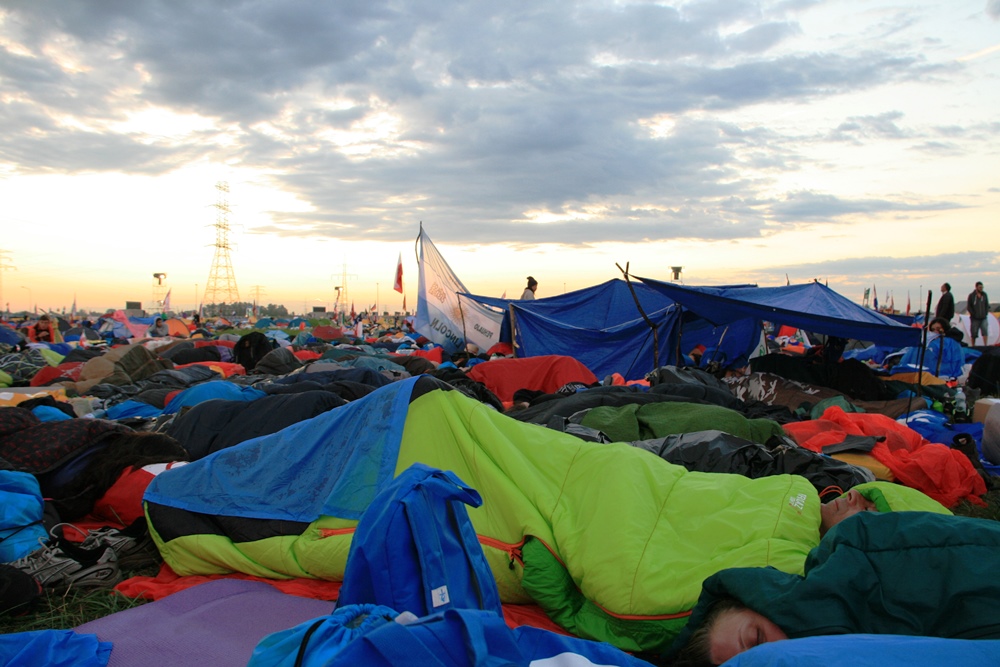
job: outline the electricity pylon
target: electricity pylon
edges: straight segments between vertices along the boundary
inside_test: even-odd
[[[203,297],[203,303],[208,304],[228,303],[232,304],[239,301],[239,295],[230,255],[231,246],[229,240],[230,225],[229,220],[230,209],[228,201],[229,189],[229,182],[221,181],[215,185],[218,192],[217,201],[214,205],[216,209],[216,221],[214,225],[216,233],[215,250],[209,277]]]

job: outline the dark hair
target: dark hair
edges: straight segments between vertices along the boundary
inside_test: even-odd
[[[536,280],[536,279],[531,276],[527,276],[527,285],[529,288],[537,285],[538,284]]]
[[[720,616],[728,611],[748,609],[745,605],[734,597],[723,597],[713,602],[708,608],[699,627],[694,630],[673,663],[674,667],[709,667],[715,665],[710,656],[710,646],[711,633]]]
[[[950,283],[946,282],[943,285],[947,291],[951,291],[951,287]]]
[[[977,281],[975,284],[976,287],[983,286],[983,283],[981,281]]]
[[[936,324],[941,324],[946,334],[951,327],[949,322],[946,318],[940,317],[935,317],[929,322],[928,329],[932,328]]]

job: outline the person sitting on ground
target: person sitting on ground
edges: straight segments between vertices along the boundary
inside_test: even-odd
[[[1000,639],[1000,568],[995,567],[995,558],[1000,549],[1000,521],[917,512],[870,513],[855,505],[857,516],[844,517],[809,554],[803,576],[780,572],[772,568],[735,568],[722,571],[705,580],[702,593],[686,628],[672,647],[677,654],[675,665],[717,665],[764,642],[815,636],[849,634],[883,634],[965,639]]]
[[[538,285],[537,281],[533,277],[529,276],[527,278],[527,285],[520,298],[520,300],[534,300]]]
[[[932,319],[928,327],[929,332],[935,334],[944,335],[955,340],[960,343],[963,341],[964,335],[961,329],[952,326],[949,320],[941,317],[937,317]]]
[[[164,337],[169,336],[169,327],[163,322],[161,317],[156,317],[153,324],[148,328],[147,335],[150,337]]]
[[[33,342],[38,342],[49,343],[53,342],[53,332],[50,319],[48,315],[42,315],[36,323],[28,328],[28,333],[29,339]]]

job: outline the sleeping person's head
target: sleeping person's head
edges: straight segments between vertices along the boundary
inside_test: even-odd
[[[720,665],[735,656],[760,644],[787,639],[786,633],[772,621],[732,598],[724,598],[715,602],[708,611],[701,625],[692,635],[675,664],[687,667],[715,665]]]
[[[821,515],[820,534],[825,535],[828,530],[845,519],[861,512],[870,511],[877,511],[875,503],[867,499],[857,489],[852,489],[845,494],[827,503],[821,505]]]

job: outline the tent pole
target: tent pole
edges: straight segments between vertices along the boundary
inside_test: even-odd
[[[511,345],[513,358],[519,358],[518,351],[517,337],[516,318],[515,311],[512,303],[508,303],[508,308],[510,316],[511,336]]]
[[[678,326],[676,350],[675,351],[676,365],[680,366],[680,362],[682,358],[682,347],[681,349],[683,332],[683,308],[678,304],[679,311],[681,309],[681,314],[678,318]]]
[[[633,287],[630,281],[628,272],[629,264],[627,261],[625,270],[616,262],[616,266],[621,271],[639,312],[643,319],[652,330],[654,348],[653,353],[654,361],[655,385],[659,380],[659,347],[658,332],[656,326],[650,319],[644,311],[640,303]]]

